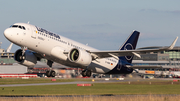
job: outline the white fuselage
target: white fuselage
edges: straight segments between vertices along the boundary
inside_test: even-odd
[[[80,49],[86,51],[90,50],[88,51],[98,50],[83,44],[77,42],[59,35],[45,30],[41,28],[36,27],[36,26],[24,23],[15,23],[14,25],[24,26],[26,28],[24,29],[12,27],[8,28],[4,31],[4,34],[7,39],[21,47],[27,47],[28,49],[40,54],[43,54],[44,58],[57,62],[64,65],[65,65],[74,67],[87,68],[82,66],[76,65],[76,64],[69,61],[67,57],[67,54],[63,54],[63,52],[59,53],[57,51],[57,54],[55,48],[61,48],[64,52],[68,52],[72,49],[75,48]],[[110,58],[105,58],[93,60],[88,67],[88,69],[94,71],[92,72],[101,73],[106,73],[113,69],[118,63],[118,60],[112,57]]]

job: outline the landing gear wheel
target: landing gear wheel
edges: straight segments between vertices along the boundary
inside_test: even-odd
[[[82,71],[82,76],[85,77],[86,77],[86,71]]]
[[[50,75],[51,77],[55,77],[55,71],[51,71]]]
[[[46,76],[48,77],[52,76],[50,74],[50,71],[46,71]]]
[[[86,73],[87,78],[88,77],[91,77],[91,71],[88,70]]]
[[[46,74],[47,77],[55,77],[55,73],[56,75],[55,71],[47,71]]]
[[[83,70],[85,71],[82,71],[82,76],[84,77],[88,76],[86,77],[91,77],[91,73],[92,75],[91,71],[87,70]]]

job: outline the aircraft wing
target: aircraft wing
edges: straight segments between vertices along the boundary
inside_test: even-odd
[[[123,50],[109,51],[90,51],[90,52],[92,55],[94,59],[100,58],[113,57],[117,59],[120,59],[117,57],[124,56],[130,56],[135,55],[140,58],[142,57],[138,54],[142,54],[148,52],[155,52],[168,50],[172,50],[173,49],[178,38],[177,36],[176,38],[172,44],[168,47],[156,49],[148,49],[134,50]]]

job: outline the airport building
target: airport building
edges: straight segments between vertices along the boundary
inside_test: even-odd
[[[167,77],[171,76],[176,77],[180,77],[180,47],[175,47],[171,50],[158,52],[149,52],[142,54],[141,53],[141,58],[139,58],[135,56],[134,56],[132,65],[143,66],[162,66],[162,68],[153,68],[143,69],[139,69],[139,73],[141,73],[143,75],[148,75],[160,77]],[[144,47],[142,48],[138,48],[141,49],[159,49],[163,47]]]
[[[14,53],[10,52],[11,48],[13,44],[11,43],[9,47],[8,46],[7,50],[3,49],[1,49],[1,46],[2,42],[0,42],[0,65],[12,64],[15,63],[14,57]]]
[[[164,67],[165,68],[180,68],[180,47],[175,47],[171,50],[158,52],[149,52],[142,54],[141,53],[141,58],[139,58],[135,56],[134,55],[133,61],[133,65],[160,65]],[[163,47],[142,47],[144,48],[139,48],[139,50],[142,49],[158,49]]]

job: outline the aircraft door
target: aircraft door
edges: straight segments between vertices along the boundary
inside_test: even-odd
[[[38,33],[36,29],[35,28],[31,26],[31,32],[32,30],[31,37],[35,39],[36,39],[37,33]]]
[[[71,44],[68,40],[68,43],[67,48],[70,49]]]

